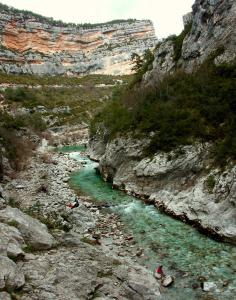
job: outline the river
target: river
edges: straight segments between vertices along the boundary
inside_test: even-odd
[[[152,205],[146,205],[141,201],[120,191],[112,189],[111,184],[104,182],[101,177],[97,174],[95,168],[98,164],[92,161],[85,156],[81,147],[77,148],[73,147],[64,149],[66,151],[79,151],[70,153],[71,157],[84,164],[84,167],[79,171],[73,174],[71,178],[71,185],[81,193],[90,196],[97,202],[103,202],[115,205],[110,207],[110,211],[119,215],[124,223],[131,232],[139,246],[145,249],[144,253],[146,258],[144,264],[152,270],[158,265],[162,264],[166,273],[171,274],[175,276],[175,282],[174,286],[165,291],[165,299],[178,299],[182,300],[201,299],[235,299],[236,291],[236,248],[232,245],[215,241],[197,231],[197,229],[172,218],[159,211]],[[215,282],[216,287],[212,293],[203,292],[200,287],[200,281]]]

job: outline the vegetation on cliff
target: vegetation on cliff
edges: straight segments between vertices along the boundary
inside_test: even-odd
[[[134,86],[136,83],[141,82],[142,79],[144,74],[152,69],[154,59],[154,55],[152,51],[148,49],[144,52],[143,56],[138,55],[140,54],[134,53],[132,54],[131,58],[134,64],[132,70],[135,71],[135,75],[132,82],[131,82],[130,86]]]
[[[20,10],[0,3],[0,11],[4,11],[8,13],[22,14],[23,17],[28,19],[33,17],[34,18],[38,21],[44,23],[46,23],[53,26],[59,26],[57,27],[64,26],[62,27],[68,26],[85,29],[92,29],[97,27],[106,26],[123,23],[126,23],[131,24],[137,21],[136,19],[121,19],[113,20],[108,22],[100,23],[83,23],[79,24],[71,23],[66,23],[60,20],[54,20],[53,18],[49,17],[45,17],[39,14],[31,12],[31,11],[24,10]]]
[[[167,41],[169,40],[173,42],[174,51],[174,55],[173,59],[176,64],[180,58],[182,54],[182,50],[183,42],[185,38],[189,33],[191,30],[192,26],[192,22],[190,22],[186,24],[183,30],[178,36],[176,35],[171,35],[168,37],[167,37],[165,41]]]
[[[96,116],[91,125],[91,134],[94,135],[100,132],[104,135],[104,131],[107,139],[111,139],[120,134],[124,134],[127,132],[133,132],[145,135],[150,135],[151,141],[146,150],[150,154],[160,151],[170,151],[182,145],[191,144],[196,141],[207,142],[212,142],[214,145],[214,155],[217,161],[223,164],[229,157],[236,160],[236,139],[235,135],[236,127],[236,62],[228,64],[215,65],[213,61],[216,55],[214,52],[205,62],[201,67],[190,74],[180,70],[171,75],[166,76],[163,80],[158,82],[153,86],[145,87],[135,86],[127,89],[121,93],[114,95],[113,99],[100,114]]]

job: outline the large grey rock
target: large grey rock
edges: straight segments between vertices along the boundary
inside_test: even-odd
[[[9,293],[5,292],[0,292],[0,299],[3,300],[11,300],[11,297]]]
[[[0,276],[0,290],[3,289],[12,290],[17,289],[21,287],[25,284],[25,280],[24,275],[22,272],[13,261],[8,258],[4,256],[0,256],[0,271],[1,269]]]
[[[128,296],[128,299],[139,300],[154,300],[159,298],[160,296],[159,284],[157,282],[152,273],[142,268],[137,268],[135,269],[130,269],[126,280],[126,284],[125,288]]]
[[[42,250],[49,249],[53,246],[54,242],[54,238],[52,236],[48,231],[47,226],[44,224],[24,213],[16,208],[8,207],[5,209],[0,211],[0,221],[5,223],[12,224],[18,228],[22,235],[26,243],[33,248],[38,250]]]
[[[23,252],[22,248],[25,244],[21,234],[18,229],[12,226],[10,226],[6,224],[0,223],[0,254],[2,255],[6,255],[10,258],[16,258],[20,256],[24,255],[24,250]]]

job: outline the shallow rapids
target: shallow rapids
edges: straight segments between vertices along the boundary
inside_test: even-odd
[[[82,194],[91,196],[96,202],[111,204],[109,210],[119,215],[129,231],[131,231],[136,241],[140,247],[144,248],[144,259],[143,263],[152,270],[158,265],[162,264],[166,273],[171,274],[175,276],[175,282],[174,286],[164,291],[165,299],[179,299],[183,300],[192,299],[233,299],[236,293],[236,250],[234,246],[228,244],[217,242],[200,233],[194,228],[170,217],[160,212],[153,206],[147,206],[141,201],[120,191],[112,189],[112,186],[108,183],[104,182],[95,170],[97,163],[93,162],[81,153],[82,148],[68,148],[64,151],[71,151],[79,150],[79,152],[71,152],[69,155],[85,166],[81,170],[73,174],[71,178],[71,184],[75,188]],[[203,292],[200,286],[201,281],[213,282],[217,285],[213,292],[209,293]]]

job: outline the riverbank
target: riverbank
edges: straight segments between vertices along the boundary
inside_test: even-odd
[[[157,299],[160,295],[159,284],[151,272],[139,264],[139,260],[142,260],[142,250],[135,244],[131,235],[123,229],[123,225],[117,216],[104,214],[100,209],[94,206],[89,197],[81,197],[81,203],[79,207],[71,210],[65,206],[77,196],[70,188],[68,183],[70,174],[74,171],[79,169],[82,165],[70,158],[68,154],[49,152],[45,144],[37,152],[25,171],[20,173],[18,177],[3,185],[4,198],[1,202],[0,219],[0,226],[8,228],[0,232],[1,245],[7,245],[1,252],[1,270],[4,270],[3,278],[1,277],[0,297],[4,299],[42,300],[55,299],[115,299]],[[13,240],[18,250],[14,252],[14,258],[8,248],[9,244]],[[15,275],[20,273],[21,281]]]
[[[119,137],[105,144],[99,139],[94,138],[90,142],[89,155],[92,159],[99,161],[99,170],[105,181],[112,182],[113,187],[124,191],[129,194],[141,199],[146,203],[154,205],[159,209],[176,218],[195,226],[204,233],[216,239],[236,244],[236,224],[235,195],[236,183],[235,179],[236,169],[233,163],[223,170],[213,165],[212,165],[210,145],[202,145],[198,144],[190,146],[185,146],[177,151],[173,151],[169,153],[158,152],[152,157],[145,156],[143,151],[148,142],[148,138],[139,139]]]
[[[235,270],[231,263],[235,258],[235,248],[231,245],[224,243],[217,242],[200,233],[193,227],[170,217],[156,209],[154,205],[147,205],[142,201],[122,191],[112,188],[112,184],[102,180],[101,176],[97,174],[96,170],[98,163],[92,161],[79,153],[75,154],[70,154],[77,160],[83,163],[84,167],[80,170],[72,174],[71,181],[74,187],[82,193],[91,197],[96,201],[96,205],[106,206],[109,207],[109,212],[120,216],[126,227],[131,232],[135,240],[144,251],[144,265],[153,270],[157,262],[165,267],[165,272],[174,276],[175,280],[174,286],[166,291],[165,297],[176,299],[204,299],[205,286],[212,286],[207,295],[219,300],[231,299],[236,287],[234,277]]]

